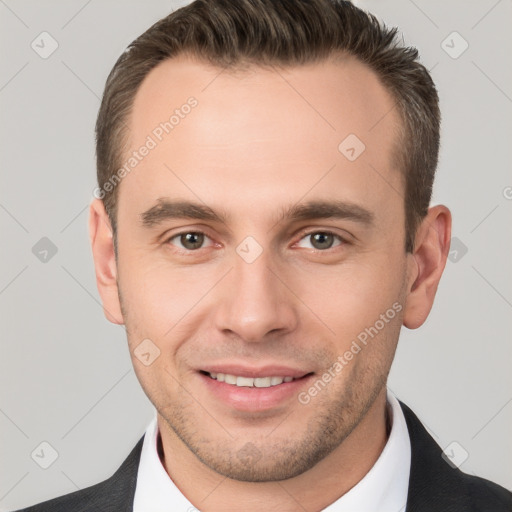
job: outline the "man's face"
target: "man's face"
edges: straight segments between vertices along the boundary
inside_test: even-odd
[[[403,182],[393,159],[399,121],[391,98],[371,71],[352,59],[277,70],[256,68],[234,74],[182,57],[166,61],[148,75],[136,96],[131,118],[128,156],[152,138],[156,144],[120,184],[118,208],[118,286],[134,367],[144,390],[157,409],[162,433],[181,440],[202,462],[219,473],[240,480],[264,481],[288,478],[306,471],[338,447],[360,422],[384,388],[402,323],[401,309],[406,299],[408,267],[405,251]],[[158,348],[161,354],[148,366],[133,354],[142,341],[153,359]],[[168,134],[155,129],[177,110],[180,119]],[[310,393],[309,389],[330,369],[331,380]],[[362,153],[353,136],[339,146],[352,133],[367,146]],[[181,108],[191,96],[198,102],[191,108]],[[334,363],[344,360],[341,371]],[[352,350],[353,359],[343,355]]]

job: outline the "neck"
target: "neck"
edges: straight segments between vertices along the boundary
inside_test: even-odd
[[[159,415],[158,422],[161,439],[161,460],[168,474],[178,488],[192,504],[201,510],[231,512],[242,510],[249,512],[262,510],[286,512],[299,510],[320,510],[337,500],[358,483],[368,472],[376,462],[385,446],[390,432],[386,402],[386,389],[385,386],[364,417],[345,440],[326,457],[309,470],[291,479],[273,482],[243,482],[230,479],[217,473],[202,463],[182,442]]]

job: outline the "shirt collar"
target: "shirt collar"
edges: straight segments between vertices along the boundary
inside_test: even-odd
[[[407,499],[411,454],[410,440],[403,412],[396,397],[388,390],[387,395],[387,405],[392,427],[387,443],[373,467],[355,486],[336,501],[323,510],[326,512],[404,512]],[[197,510],[185,497],[177,487],[164,469],[157,452],[158,429],[156,409],[153,418],[146,429],[138,471],[133,512],[163,511],[188,512]]]
[[[326,512],[403,512],[406,506],[408,491],[411,457],[411,450],[409,434],[403,413],[397,398],[388,389],[387,396],[387,405],[392,425],[388,440],[378,459],[366,475],[350,490],[335,502],[323,510]]]

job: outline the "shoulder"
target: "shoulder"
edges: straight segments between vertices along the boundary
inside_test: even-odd
[[[484,511],[492,510],[498,512],[508,512],[512,511],[512,494],[511,492],[495,483],[480,477],[469,475],[461,472],[465,479],[467,479],[466,486],[467,484],[468,494],[471,498],[475,511]]]
[[[137,474],[144,435],[138,442],[125,460],[115,473],[108,479],[86,488],[16,511],[19,512],[118,512],[131,510],[136,486]]]
[[[98,503],[104,501],[106,494],[107,484],[108,480],[99,483],[81,490],[40,503],[17,511],[16,512],[87,512],[95,510],[99,510]],[[107,510],[115,510],[113,509],[104,509]]]
[[[508,512],[512,511],[512,492],[486,479],[466,474],[456,467],[447,462],[442,450],[409,407],[400,402],[408,428],[411,444],[411,462],[409,488],[409,494],[407,502],[407,512],[419,512],[433,510],[442,510],[448,512]]]

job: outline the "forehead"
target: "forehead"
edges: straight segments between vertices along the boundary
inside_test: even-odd
[[[376,131],[377,137],[389,132],[389,128],[399,122],[393,100],[374,72],[355,58],[341,55],[320,62],[291,67],[265,66],[252,66],[231,69],[215,67],[185,54],[164,61],[147,75],[136,94],[130,120],[132,140],[140,139],[144,135],[151,132],[157,124],[168,119],[175,109],[179,109],[192,96],[196,98],[201,112],[201,124],[185,123],[173,133],[174,137],[195,135],[206,141],[228,143],[220,130],[210,131],[211,127],[230,128],[230,135],[239,139],[248,139],[251,134],[264,134],[281,128],[283,124],[288,126],[290,134],[314,136],[314,132],[330,141],[336,141],[346,133],[357,133],[363,139],[373,143],[372,133],[377,124],[382,128]],[[292,126],[294,120],[308,120],[313,124],[306,126],[299,124]],[[242,134],[233,132],[235,127],[244,127]],[[204,132],[198,133],[199,125],[204,126]],[[289,138],[281,138],[280,142],[287,142]],[[187,125],[194,130],[187,131]]]
[[[336,197],[353,194],[381,196],[381,203],[402,201],[395,191],[401,187],[401,178],[394,161],[399,121],[393,100],[374,73],[358,61],[348,57],[288,68],[249,66],[246,70],[229,71],[183,55],[165,61],[149,73],[136,94],[129,122],[129,146],[131,152],[149,143],[151,149],[123,182],[123,189],[130,190],[130,198],[121,192],[120,203],[127,199],[140,203],[140,211],[160,197],[178,195],[206,199],[213,208],[217,200],[228,206],[246,208],[259,202],[289,203],[293,195],[296,201],[309,191],[317,196]]]

